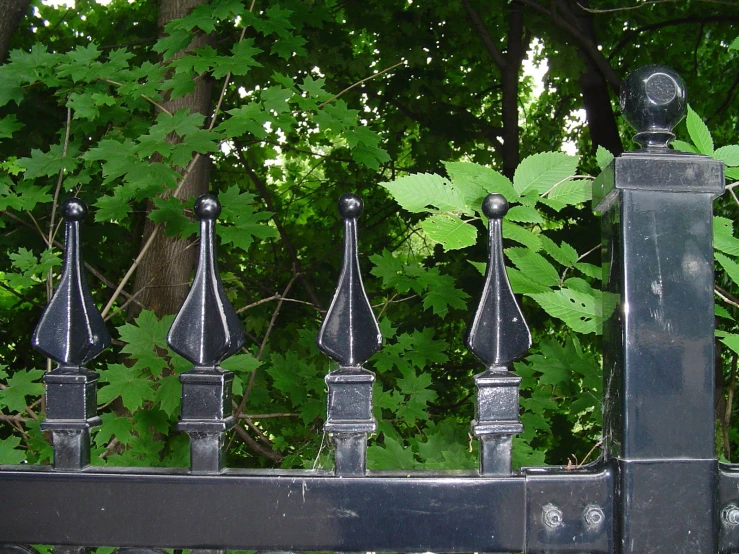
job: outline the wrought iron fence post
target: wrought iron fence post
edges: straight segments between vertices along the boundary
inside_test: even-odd
[[[221,210],[220,204],[215,196],[206,194],[197,199],[193,210],[200,221],[200,245],[198,266],[190,292],[174,321],[168,335],[168,342],[171,348],[194,365],[193,369],[181,375],[182,391],[182,415],[176,429],[190,434],[190,471],[204,473],[218,472],[222,469],[223,435],[236,424],[232,412],[231,395],[232,373],[219,368],[219,363],[239,351],[244,343],[244,333],[240,322],[225,294],[219,274],[215,253],[214,225]]]
[[[714,446],[714,343],[712,201],[724,191],[723,164],[705,156],[676,152],[667,148],[674,127],[685,115],[686,102],[684,84],[679,76],[665,67],[647,66],[632,73],[622,84],[621,107],[625,118],[638,130],[634,138],[643,147],[638,151],[626,153],[613,161],[596,182],[594,203],[602,214],[604,307],[617,305],[604,324],[604,455],[618,462],[616,518],[617,552],[629,553],[717,552],[715,496],[717,467]]]
[[[335,445],[335,471],[337,475],[363,475],[366,470],[367,435],[376,430],[377,424],[372,412],[372,387],[375,375],[361,366],[381,347],[382,339],[379,328],[363,286],[358,259],[356,222],[363,209],[362,199],[353,194],[343,194],[338,203],[339,212],[344,222],[344,249],[341,275],[333,298],[318,335],[317,342],[319,349],[341,366],[324,378],[328,386],[328,416],[323,430],[331,434]]]
[[[525,354],[532,344],[529,330],[513,294],[505,270],[502,246],[502,219],[508,211],[508,203],[501,194],[490,194],[484,200],[482,206],[483,213],[489,218],[489,254],[483,290],[475,315],[466,335],[466,344],[469,350],[484,363],[487,369],[474,377],[478,389],[475,418],[471,426],[473,434],[480,439],[480,474],[485,475],[507,475],[511,473],[512,438],[524,429],[519,419],[519,389],[521,378],[508,370],[511,363]]]

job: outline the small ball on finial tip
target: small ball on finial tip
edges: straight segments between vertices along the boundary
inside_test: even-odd
[[[214,220],[221,214],[221,206],[217,196],[210,194],[204,194],[197,199],[194,205],[194,212],[198,219]]]
[[[361,198],[355,194],[351,193],[347,193],[340,197],[338,203],[338,211],[342,218],[346,219],[353,218],[357,218],[361,215],[363,208],[363,202]]]
[[[87,216],[87,206],[81,199],[74,197],[64,201],[61,211],[64,219],[70,221],[81,221]]]
[[[621,86],[620,105],[623,117],[637,132],[633,139],[644,147],[660,147],[665,148],[674,137],[672,130],[686,115],[687,105],[687,97],[685,83],[678,73],[668,67],[657,65],[648,65],[636,69],[625,78]]]
[[[493,193],[486,196],[482,204],[482,210],[486,217],[490,219],[502,219],[507,214],[509,207],[507,200],[502,194]]]

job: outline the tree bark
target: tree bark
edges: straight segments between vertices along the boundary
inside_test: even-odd
[[[134,294],[138,294],[142,305],[156,313],[159,317],[177,312],[188,293],[191,276],[196,260],[196,249],[192,247],[192,241],[166,236],[160,229],[137,269],[134,285]],[[162,106],[171,113],[185,108],[205,115],[209,114],[211,102],[212,82],[208,77],[200,76],[196,81],[196,86],[193,92],[180,98],[165,101]],[[207,192],[210,172],[210,165],[208,156],[201,156],[187,176],[177,197],[185,199],[198,196]],[[161,0],[159,10],[158,25],[161,37],[165,25],[170,21],[186,16],[196,6],[207,3],[207,0]],[[177,54],[180,56],[205,45],[208,38],[204,33],[195,36],[186,50]],[[142,245],[148,241],[156,226],[152,221],[147,218],[144,227]],[[147,207],[147,214],[154,208],[153,200],[149,200]],[[129,315],[135,316],[139,311],[137,307],[133,307]],[[164,196],[169,196],[174,191],[167,191]]]
[[[11,37],[17,28],[21,20],[28,10],[29,0],[7,0],[2,3],[0,11],[0,63],[4,63],[7,57]]]
[[[587,69],[580,75],[580,87],[583,98],[583,102],[592,143],[592,152],[596,151],[599,145],[607,149],[616,156],[624,152],[611,102],[609,86],[604,76],[592,59],[581,47],[580,55]],[[593,14],[583,9],[589,7],[589,0],[581,0],[579,4],[571,0],[569,4],[570,12],[574,14],[574,19],[580,31],[593,45],[597,44],[593,21]]]
[[[484,46],[501,72],[502,106],[502,134],[503,144],[499,149],[503,162],[503,173],[511,179],[520,159],[520,131],[518,121],[518,103],[519,77],[525,52],[528,46],[524,37],[523,17],[520,3],[516,0],[512,1],[509,8],[508,19],[507,50],[504,55],[496,45],[487,28],[482,18],[468,0],[462,0],[473,27],[482,41]]]

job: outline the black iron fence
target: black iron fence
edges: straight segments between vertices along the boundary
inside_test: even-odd
[[[363,205],[357,195],[342,195],[338,206],[345,226],[343,266],[334,298],[318,335],[318,347],[340,366],[326,376],[329,413],[324,427],[335,443],[334,471],[240,470],[223,468],[223,434],[235,424],[231,411],[231,374],[218,365],[241,348],[244,334],[220,282],[214,249],[214,225],[221,208],[215,196],[202,196],[195,205],[201,233],[199,264],[192,288],[168,335],[170,347],[194,365],[182,377],[182,411],[178,430],[190,435],[190,469],[90,467],[90,429],[101,422],[96,413],[97,374],[84,366],[110,344],[109,336],[87,289],[79,252],[79,231],[87,209],[77,198],[65,201],[66,241],[62,279],[33,336],[34,346],[59,365],[46,374],[46,418],[42,425],[53,437],[54,466],[0,466],[0,553],[29,552],[27,544],[53,544],[55,553],[82,553],[95,546],[118,546],[118,552],[154,552],[156,548],[190,548],[202,553],[234,549],[355,551],[671,553],[712,553],[739,550],[739,469],[718,464],[714,448],[714,346],[712,201],[724,191],[723,164],[701,155],[677,153],[667,148],[673,126],[684,116],[686,101],[681,79],[666,68],[650,67],[625,82],[621,107],[643,148],[617,157],[595,183],[594,206],[602,215],[604,284],[620,301],[604,326],[604,434],[600,460],[579,469],[548,467],[511,471],[512,436],[521,432],[518,397],[519,377],[509,371],[512,362],[526,353],[532,339],[505,275],[500,226],[508,208],[504,197],[491,193],[482,206],[490,221],[489,258],[482,296],[465,340],[485,369],[474,378],[478,392],[472,431],[480,443],[480,469],[475,472],[366,472],[366,437],[377,428],[372,413],[373,374],[362,366],[381,346],[380,331],[364,291],[358,263],[356,223]]]

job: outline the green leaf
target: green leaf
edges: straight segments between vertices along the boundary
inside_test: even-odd
[[[56,176],[63,169],[70,171],[74,170],[76,164],[73,158],[63,156],[62,145],[54,145],[45,153],[38,149],[32,149],[30,158],[21,158],[17,160],[17,164],[24,169],[24,177],[29,180],[34,179],[40,176]]]
[[[26,397],[40,397],[44,391],[44,387],[39,381],[44,373],[42,370],[17,370],[6,382],[6,388],[0,390],[0,405],[4,405],[10,411],[19,413],[24,412],[27,405]]]
[[[544,220],[540,213],[535,208],[527,206],[518,205],[510,208],[506,215],[506,220],[511,221],[527,223],[543,224]]]
[[[177,198],[171,196],[166,198],[156,197],[154,201],[156,209],[150,212],[148,216],[152,221],[165,225],[165,233],[168,237],[177,235],[185,238],[195,233],[198,228],[198,224],[187,218],[184,214],[184,210],[183,201]]]
[[[582,262],[578,262],[573,266],[578,270],[587,276],[598,280],[602,280],[603,269],[599,266],[592,264]]]
[[[120,416],[114,413],[104,413],[100,415],[102,420],[102,424],[99,431],[94,435],[94,443],[98,446],[106,446],[110,440],[114,436],[121,444],[128,445],[134,437],[130,434],[134,427],[129,418]]]
[[[503,223],[502,230],[502,234],[505,239],[511,240],[523,245],[534,252],[541,250],[542,246],[540,236],[512,222]]]
[[[143,310],[135,320],[135,324],[127,323],[119,327],[120,339],[127,344],[121,349],[122,353],[128,354],[137,362],[134,367],[147,370],[155,377],[159,376],[168,363],[157,350],[167,351],[166,337],[174,317],[175,316],[164,316],[160,321],[153,311]]]
[[[734,180],[739,180],[739,167],[732,167],[728,168],[729,167],[725,168],[725,176],[727,179]]]
[[[221,363],[222,368],[239,374],[249,374],[260,366],[261,362],[250,354],[236,354]]]
[[[463,221],[456,216],[447,214],[438,214],[429,217],[421,222],[421,226],[425,233],[433,240],[441,244],[445,250],[454,250],[464,248],[475,244],[477,237],[477,229],[472,225]]]
[[[739,264],[732,260],[726,256],[718,252],[714,252],[714,256],[719,263],[726,272],[729,277],[736,283],[739,284]]]
[[[157,406],[166,413],[169,417],[173,417],[178,414],[180,407],[180,403],[182,391],[182,386],[177,375],[169,375],[161,379],[158,383],[158,387],[154,399]]]
[[[332,97],[332,94],[325,90],[325,79],[321,78],[314,80],[311,75],[306,75],[300,87],[303,90],[308,94],[308,96],[320,102],[325,101]]]
[[[306,55],[306,50],[302,47],[308,42],[304,38],[298,35],[294,35],[279,39],[273,44],[271,51],[272,54],[276,54],[285,60],[289,60],[293,55],[302,56]]]
[[[578,259],[578,255],[574,248],[564,241],[559,247],[548,237],[542,234],[540,238],[543,249],[550,257],[562,265],[566,267],[574,266]]]
[[[527,295],[533,299],[551,316],[563,320],[573,331],[586,334],[598,332],[597,323],[598,310],[596,297],[569,289],[560,289],[560,290]]]
[[[727,334],[720,339],[723,344],[725,344],[729,348],[735,353],[739,354],[739,334]]]
[[[566,180],[575,174],[578,161],[578,157],[569,155],[559,152],[546,152],[532,155],[526,158],[520,163],[514,174],[513,184],[517,193],[522,196],[537,193],[542,194],[551,189],[557,184]]]
[[[371,469],[413,469],[418,465],[410,448],[404,448],[401,444],[385,434],[384,437],[384,446],[374,445],[368,447],[367,458],[368,464]]]
[[[724,162],[726,166],[731,167],[739,166],[739,145],[728,145],[716,149],[713,154],[713,158]]]
[[[689,104],[686,122],[688,131],[690,138],[697,149],[699,153],[710,156],[714,153],[714,145],[709,129],[698,115]]]
[[[512,184],[508,178],[490,168],[469,162],[444,162],[445,168],[454,186],[460,190],[466,199],[468,206],[479,212],[481,208],[481,201],[487,193],[495,193],[502,194],[510,202],[517,200],[518,196],[515,191]]]
[[[451,211],[467,211],[463,194],[447,180],[437,174],[416,174],[399,178],[390,182],[380,183],[380,185],[387,189],[396,201],[406,210],[414,213],[433,212],[435,208],[442,212]]]
[[[731,220],[718,216],[714,216],[713,221],[713,228],[714,232],[713,241],[715,249],[733,256],[739,256],[739,239],[733,236],[733,225]]]
[[[714,307],[714,311],[716,316],[719,317],[733,321],[734,321],[734,317],[723,307],[717,304]]]
[[[509,267],[506,267],[506,272],[513,292],[517,294],[524,294],[546,292],[551,289],[547,286],[536,282],[530,279],[517,269]]]
[[[540,284],[547,286],[555,286],[559,284],[560,278],[556,269],[541,255],[525,248],[514,247],[505,250],[505,254],[518,269],[528,278]]]
[[[460,289],[456,288],[454,279],[449,275],[432,274],[429,270],[427,281],[427,292],[424,296],[423,305],[425,309],[432,308],[434,314],[443,317],[447,314],[449,307],[460,309],[466,309],[466,301],[470,296]]]
[[[614,155],[608,150],[599,144],[596,153],[596,161],[599,168],[603,171],[609,165],[614,158]]]
[[[155,393],[151,381],[145,378],[138,377],[134,368],[121,364],[109,364],[105,371],[101,372],[100,381],[109,384],[101,388],[98,393],[98,401],[100,405],[105,404],[120,396],[124,407],[131,411],[135,411],[143,406],[144,402],[155,398]]]
[[[7,138],[11,138],[14,132],[22,128],[23,128],[23,124],[19,123],[15,114],[11,114],[0,119],[0,139]]]
[[[670,144],[674,150],[691,153],[698,153],[697,149],[691,144],[687,142],[679,140],[673,140]]]
[[[15,436],[11,436],[5,439],[0,439],[0,465],[6,464],[11,465],[19,464],[26,460],[26,456],[25,451],[17,449],[20,443],[20,437]]]
[[[566,206],[584,203],[592,200],[592,181],[584,179],[574,179],[562,183],[556,186],[547,196],[540,199],[541,202],[558,212]]]
[[[732,50],[739,50],[739,37],[738,37],[730,44],[729,49]]]

